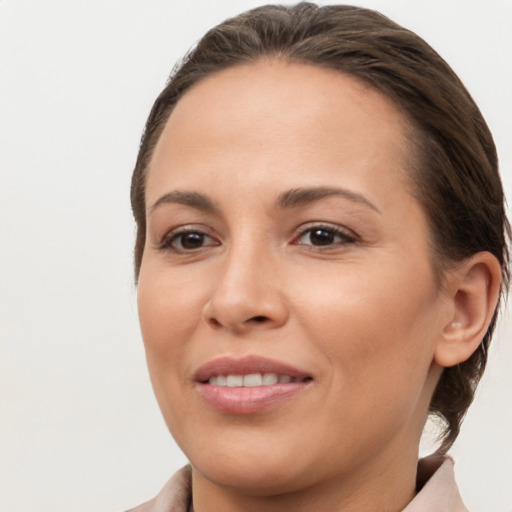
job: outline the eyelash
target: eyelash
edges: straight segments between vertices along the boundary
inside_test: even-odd
[[[346,230],[336,226],[327,224],[309,224],[307,227],[301,226],[294,235],[292,239],[292,244],[307,246],[321,251],[336,248],[357,242],[357,238]],[[158,250],[169,251],[178,254],[192,254],[200,251],[206,247],[220,246],[220,242],[208,234],[202,229],[195,229],[192,227],[182,227],[166,234],[158,245]],[[316,245],[312,243],[309,244],[299,241],[309,233],[311,235],[314,231],[327,233],[327,237],[325,238],[326,244],[321,243]],[[187,235],[196,235],[198,241],[203,242],[199,247],[191,248],[187,248],[183,247],[183,237]],[[173,244],[181,240],[181,247],[177,247]],[[209,243],[204,244],[204,240],[209,240]],[[337,237],[339,241],[334,241]]]
[[[158,245],[158,249],[173,252],[179,254],[188,254],[197,252],[204,248],[204,247],[220,245],[220,243],[202,229],[195,229],[192,227],[182,227],[166,234]],[[183,247],[183,237],[186,235],[196,235],[203,240],[208,239],[213,242],[196,248],[190,248],[188,249]],[[176,247],[174,243],[180,240],[180,238],[182,247]]]
[[[357,242],[357,238],[347,230],[330,224],[311,224],[306,227],[302,226],[298,231],[293,240],[296,245],[305,245],[318,250],[327,250],[350,244]],[[330,243],[323,245],[306,244],[299,241],[309,233],[311,237],[311,233],[316,232],[324,232],[329,234],[332,239],[337,237],[341,240],[337,242],[330,241]]]

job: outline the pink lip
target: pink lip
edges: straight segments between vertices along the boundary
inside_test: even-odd
[[[291,398],[308,387],[311,381],[310,375],[285,363],[257,356],[247,356],[239,359],[228,357],[219,358],[202,365],[194,375],[197,389],[206,403],[221,412],[231,414],[251,414],[264,411],[281,403]],[[299,381],[288,383],[282,383],[253,387],[228,387],[208,384],[208,380],[212,377],[222,375],[245,375],[253,373],[274,373],[278,375],[287,375]]]
[[[282,362],[258,356],[251,355],[240,358],[226,357],[217,358],[201,366],[196,372],[194,376],[194,380],[201,383],[207,382],[211,377],[221,375],[245,375],[255,373],[275,373],[279,375],[287,375],[293,378],[303,379],[309,377],[308,374],[294,367]]]

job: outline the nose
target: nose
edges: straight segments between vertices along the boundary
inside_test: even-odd
[[[205,305],[203,312],[204,319],[215,329],[224,328],[237,333],[242,333],[255,329],[269,329],[279,327],[286,323],[288,316],[288,307],[280,284],[279,265],[268,256],[259,251],[244,250],[240,251],[232,250],[227,256],[217,278],[209,300]]]

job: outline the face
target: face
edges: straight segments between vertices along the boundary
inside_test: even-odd
[[[153,386],[167,425],[197,472],[213,483],[265,493],[295,490],[337,478],[346,480],[381,470],[390,461],[416,453],[418,439],[440,369],[432,362],[434,349],[450,311],[432,271],[426,215],[409,190],[407,122],[387,98],[348,75],[307,65],[262,62],[221,71],[196,85],[177,104],[158,143],[148,170],[146,195],[147,234],[138,287],[140,321]]]

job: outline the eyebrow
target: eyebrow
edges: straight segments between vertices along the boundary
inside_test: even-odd
[[[159,198],[150,209],[151,213],[158,207],[163,204],[176,203],[211,212],[217,212],[220,210],[211,199],[204,195],[197,192],[189,191],[181,191],[177,190],[168,193]]]
[[[292,208],[302,206],[327,197],[336,196],[358,203],[368,207],[377,213],[381,213],[379,209],[370,201],[367,198],[360,194],[345,188],[319,187],[311,187],[307,188],[299,188],[290,190],[279,195],[277,202],[280,208]]]
[[[336,196],[361,204],[368,207],[377,213],[381,213],[379,209],[370,201],[362,195],[348,189],[343,188],[321,187],[309,187],[292,189],[279,195],[276,204],[281,209],[288,209],[303,206],[327,197]],[[207,196],[197,192],[176,190],[168,193],[159,198],[150,209],[152,213],[159,205],[176,203],[214,213],[218,213],[220,210],[216,204]]]

